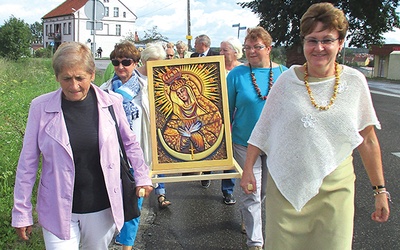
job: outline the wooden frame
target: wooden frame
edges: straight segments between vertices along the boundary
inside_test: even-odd
[[[147,61],[147,69],[149,88],[150,114],[152,151],[152,175],[190,173],[191,175],[162,177],[153,177],[153,182],[173,182],[212,179],[234,178],[241,177],[242,170],[233,158],[226,84],[226,76],[223,56],[198,57],[196,58]],[[215,171],[208,175],[200,175],[205,171]],[[225,170],[233,170],[232,173],[217,173]]]

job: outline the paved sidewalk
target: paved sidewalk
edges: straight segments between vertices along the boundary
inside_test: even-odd
[[[154,219],[154,213],[150,211],[149,199],[151,196],[149,198],[145,198],[143,202],[140,219],[141,218],[139,226],[139,231],[138,231],[133,250],[144,250],[145,248],[145,243],[143,239],[143,236],[147,229],[151,224]],[[115,235],[114,238],[112,242],[109,247],[109,250],[122,250],[122,246],[117,244],[115,244]]]

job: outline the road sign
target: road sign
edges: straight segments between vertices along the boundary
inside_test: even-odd
[[[97,0],[90,0],[85,4],[84,9],[84,11],[87,17],[91,20],[100,20],[104,17],[105,13],[105,9],[104,4]]]
[[[87,21],[86,24],[86,29],[89,30],[103,30],[103,22],[98,22],[97,20],[95,27],[94,26],[94,21]]]

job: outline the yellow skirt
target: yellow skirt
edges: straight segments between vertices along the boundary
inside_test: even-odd
[[[296,211],[290,203],[285,199],[277,188],[271,176],[268,173],[266,200],[266,217],[265,226],[266,236],[264,248],[270,250],[318,250],[322,249],[327,250],[351,250],[352,242],[354,219],[354,188],[355,176],[352,161],[352,156],[349,156],[340,166],[324,179],[318,194],[307,203],[300,212]]]

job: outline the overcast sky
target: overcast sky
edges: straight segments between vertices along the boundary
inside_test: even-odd
[[[255,27],[258,23],[258,18],[248,9],[241,8],[236,2],[247,2],[251,0],[190,0],[191,35],[194,37],[201,34],[205,34],[209,35],[212,41],[212,47],[219,47],[220,42],[230,36],[238,37],[238,29],[231,26],[240,23],[240,27]],[[153,26],[157,26],[157,30],[170,41],[174,43],[179,40],[186,40],[187,30],[187,0],[121,0],[137,15],[136,28],[140,37],[144,37],[144,31],[151,30]],[[43,16],[65,1],[61,0],[0,0],[0,26],[13,15],[17,18],[22,19],[29,24],[40,21]],[[386,43],[396,43],[400,44],[400,31],[398,28],[395,32],[385,34],[386,39]],[[243,41],[245,29],[240,32],[240,40]]]

